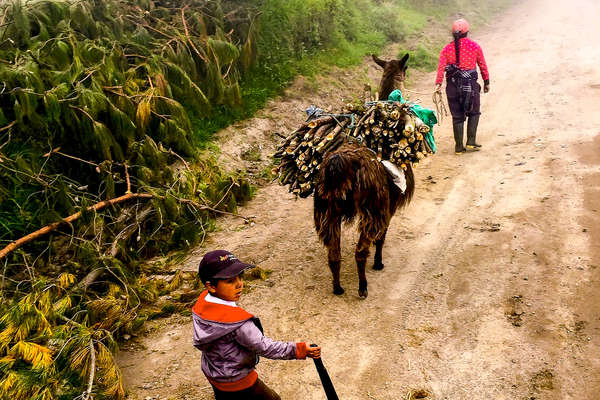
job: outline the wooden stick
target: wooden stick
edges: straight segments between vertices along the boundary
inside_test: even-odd
[[[329,116],[325,116],[323,117],[319,117],[319,118],[308,121],[302,124],[296,131],[300,131],[310,127],[309,124],[316,126],[319,126],[325,123],[333,121],[333,117]]]
[[[327,135],[328,131],[332,128],[332,124],[324,124],[319,127],[314,128],[312,128],[316,130],[312,136],[312,139],[308,139],[314,142],[312,143],[315,144],[315,142],[320,142],[320,141],[323,137]]]
[[[131,190],[131,186],[130,179],[128,171],[128,167],[126,163],[125,162],[124,166],[126,181],[127,187],[126,194],[128,194],[132,193]]]
[[[365,120],[371,116],[376,108],[375,106],[371,106],[371,108],[367,110],[355,126],[355,127],[351,135],[354,136],[356,136],[356,134],[362,125]]]

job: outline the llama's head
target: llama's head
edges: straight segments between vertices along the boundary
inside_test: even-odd
[[[395,89],[404,90],[404,81],[406,76],[407,62],[409,55],[407,52],[400,60],[394,60],[386,61],[381,59],[374,55],[372,55],[374,61],[383,68],[383,74],[379,86],[379,99],[383,100],[387,99],[390,93]]]

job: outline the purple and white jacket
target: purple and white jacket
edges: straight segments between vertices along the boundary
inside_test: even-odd
[[[202,351],[202,370],[211,384],[221,391],[239,391],[252,386],[258,377],[255,368],[260,356],[272,359],[305,359],[307,354],[307,345],[303,342],[296,343],[275,341],[263,335],[259,319],[239,307],[235,303],[225,301],[210,295],[208,291],[204,291],[200,296],[192,309],[193,321],[193,345]]]

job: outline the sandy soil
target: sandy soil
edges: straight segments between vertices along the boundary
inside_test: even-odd
[[[353,251],[357,236],[352,226],[344,229],[342,281],[347,293],[338,297],[332,294],[325,252],[313,231],[311,198],[296,200],[277,184],[266,185],[240,213],[255,216],[253,225],[234,218],[221,220],[219,229],[203,247],[193,251],[183,267],[193,271],[205,249],[224,248],[273,272],[267,281],[258,281],[242,299],[241,306],[260,316],[268,336],[281,340],[307,340],[323,346],[323,358],[341,399],[417,399],[600,399],[600,112],[600,23],[600,3],[593,0],[522,0],[489,26],[472,34],[484,49],[492,77],[491,93],[484,95],[479,137],[484,151],[455,156],[449,118],[435,131],[440,151],[417,168],[416,196],[411,205],[393,218],[384,251],[385,270],[368,272],[369,298],[359,301]],[[200,369],[200,353],[191,346],[191,322],[181,315],[164,321],[143,337],[137,338],[119,357],[128,390],[132,399],[212,399],[212,393]],[[257,117],[221,133],[224,154],[232,168],[250,167],[258,176],[277,140],[273,132],[287,133],[303,119],[302,110],[311,103],[338,105],[344,95],[361,92],[365,78],[375,85],[380,74],[371,61],[361,68],[312,81],[298,81],[285,97],[274,101]],[[263,380],[279,392],[283,399],[325,399],[312,361],[261,361],[257,369]],[[414,77],[411,89],[424,92],[432,90],[434,74]],[[262,150],[262,160],[244,161],[238,156],[252,148]],[[423,96],[423,105],[432,107],[429,96]]]

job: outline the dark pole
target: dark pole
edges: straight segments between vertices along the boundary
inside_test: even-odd
[[[316,359],[313,359],[316,368],[318,373],[323,387],[327,398],[327,400],[339,400],[337,394],[327,371],[320,357]],[[316,344],[311,344],[311,348],[317,346]]]

